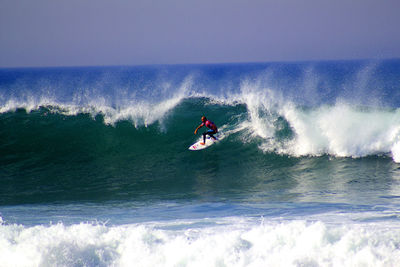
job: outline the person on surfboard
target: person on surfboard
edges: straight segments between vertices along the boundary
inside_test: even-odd
[[[215,140],[217,140],[216,137],[212,136],[217,133],[218,133],[218,130],[216,125],[212,122],[208,120],[207,119],[204,115],[201,119],[202,123],[195,129],[194,134],[196,135],[198,130],[202,127],[205,126],[210,129],[203,133],[203,142],[199,144],[204,145],[205,145],[206,139],[206,135],[208,135]]]

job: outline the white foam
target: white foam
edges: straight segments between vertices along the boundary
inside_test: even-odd
[[[390,152],[392,147],[397,139],[399,134],[400,120],[400,111],[368,110],[360,110],[345,104],[337,104],[334,106],[317,108],[310,111],[302,111],[295,108],[283,110],[283,114],[296,134],[296,137],[292,144],[291,150],[291,154],[298,155],[319,155],[324,153],[342,157],[359,157],[386,153]]]
[[[400,163],[400,142],[396,142],[393,146],[391,150],[392,152],[393,159],[396,163]]]
[[[400,240],[400,228],[387,225],[370,225],[366,224],[330,225],[319,221],[311,223],[303,221],[269,222],[250,221],[242,218],[230,218],[209,226],[195,227],[197,222],[175,222],[171,224],[153,223],[117,226],[94,225],[85,223],[67,226],[60,223],[56,225],[28,227],[13,225],[0,225],[0,266],[153,266],[325,266],[394,266],[400,261],[400,251],[398,247]],[[211,223],[209,219],[202,220]]]
[[[386,109],[359,107],[342,102],[331,105],[325,105],[309,108],[300,107],[276,92],[267,88],[260,88],[258,84],[243,82],[240,95],[236,95],[231,99],[238,99],[247,106],[248,118],[237,128],[245,128],[250,130],[246,134],[262,138],[264,141],[260,148],[265,151],[270,151],[295,156],[319,156],[325,154],[341,157],[362,157],[370,155],[378,155],[392,153],[395,162],[400,162],[400,109]],[[294,134],[293,138],[284,142],[279,140],[274,136],[279,126],[276,122],[279,117],[285,118]]]

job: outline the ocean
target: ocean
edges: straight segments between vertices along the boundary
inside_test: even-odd
[[[26,68],[0,69],[0,266],[399,266],[400,255],[400,59],[343,61],[141,66]],[[203,115],[218,125],[220,141],[203,151],[189,151],[189,146],[200,139],[205,128],[193,134]]]

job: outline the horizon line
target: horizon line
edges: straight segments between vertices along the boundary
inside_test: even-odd
[[[277,64],[281,63],[292,64],[297,64],[329,62],[338,62],[377,61],[383,61],[400,60],[400,57],[390,57],[386,58],[358,58],[336,59],[326,59],[292,60],[282,60],[260,61],[233,61],[219,62],[189,63],[155,63],[133,64],[108,64],[88,65],[84,64],[80,65],[44,65],[42,66],[38,65],[16,66],[0,66],[0,69],[30,69],[65,68],[86,68],[109,67],[141,67],[164,66],[176,66],[215,65],[229,65],[252,64]]]

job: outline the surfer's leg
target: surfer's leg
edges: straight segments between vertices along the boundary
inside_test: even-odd
[[[203,135],[203,141],[204,145],[206,141],[206,136],[208,133],[209,132],[204,132]]]
[[[205,144],[206,140],[206,135],[208,135],[215,140],[217,140],[216,137],[215,137],[212,135],[216,133],[217,132],[213,130],[209,130],[203,133],[203,144]]]

